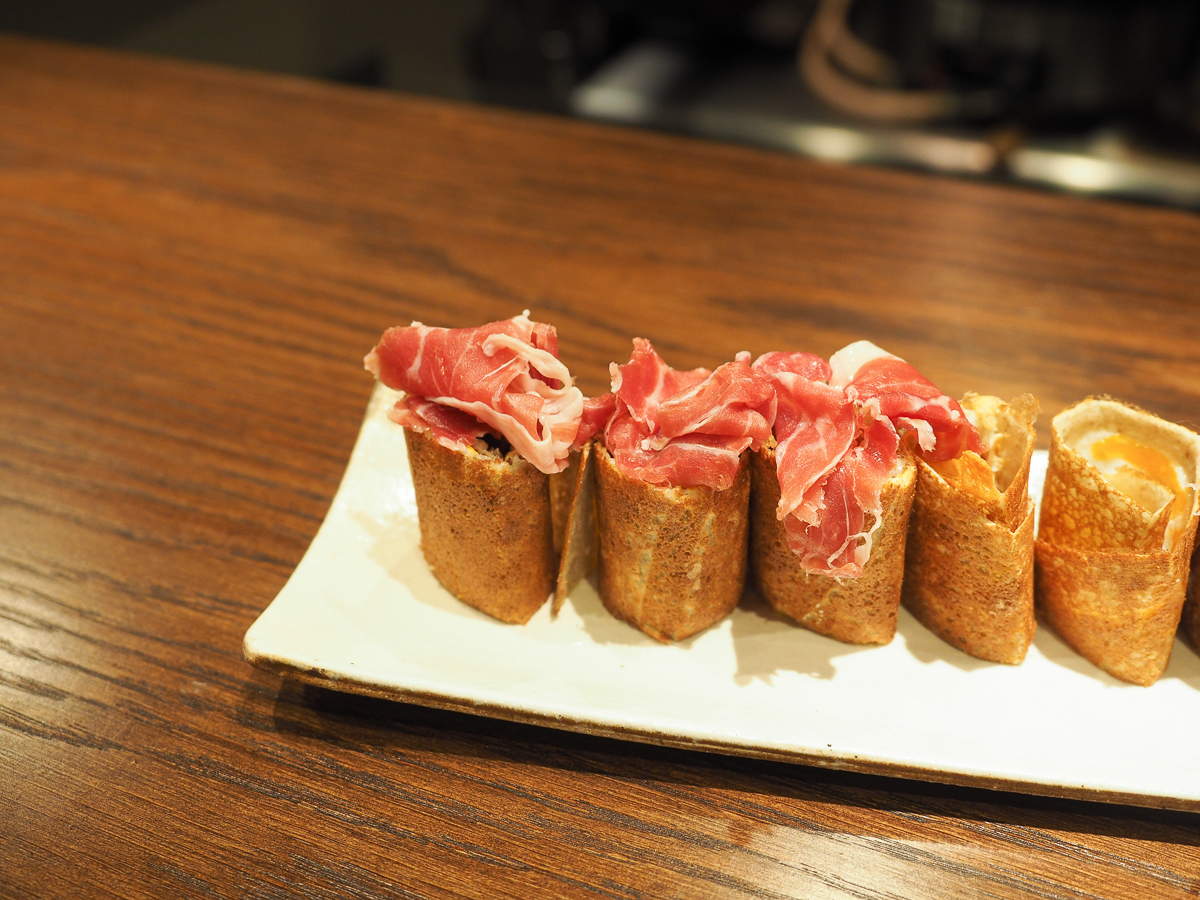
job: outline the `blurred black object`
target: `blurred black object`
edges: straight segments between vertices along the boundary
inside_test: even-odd
[[[755,33],[757,11],[765,4],[757,0],[508,0],[492,0],[467,41],[468,65],[482,98],[545,109],[569,110],[571,89],[634,42],[649,41],[672,45],[709,68],[740,53],[753,53],[755,41],[772,43],[771,24]],[[784,11],[782,47],[789,53],[796,44],[804,14]],[[812,3],[767,3],[766,7],[806,7]]]
[[[883,163],[1028,182],[1200,208],[1200,4],[1193,0],[705,0],[695,3],[667,0],[490,0],[468,42],[469,69],[482,99],[759,144],[838,161]]]
[[[569,92],[620,46],[622,26],[620,11],[595,0],[495,0],[488,5],[480,22],[467,39],[468,69],[477,83],[481,99],[507,104],[536,108],[565,110]]]
[[[1200,92],[1200,4],[1193,0],[706,0],[694,3],[669,0],[492,0],[468,42],[469,66],[482,94],[545,108],[568,109],[570,90],[634,41],[666,43],[689,56],[698,70],[711,70],[740,56],[750,58],[799,49],[830,57],[825,62],[838,84],[890,93],[898,100],[915,94],[959,101],[915,106],[912,115],[888,115],[886,102],[877,111],[834,88],[827,91],[808,79],[821,98],[835,108],[868,119],[975,121],[1010,119],[1055,128],[1094,124],[1103,116],[1126,114],[1180,123],[1188,118]]]
[[[1200,7],[1192,0],[1023,0],[862,0],[852,7],[850,27],[866,42],[880,49],[894,62],[895,77],[907,87],[958,92],[992,91],[997,108],[975,111],[985,116],[1017,116],[1026,121],[1060,126],[1065,122],[1096,121],[1098,116],[1154,110],[1161,95],[1183,81],[1196,50]]]

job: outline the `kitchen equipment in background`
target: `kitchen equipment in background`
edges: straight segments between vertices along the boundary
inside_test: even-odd
[[[535,8],[552,31],[522,43],[548,59],[551,50],[572,63],[568,75],[549,76],[550,62],[525,82],[526,95],[540,98],[534,105],[579,116],[756,144],[833,161],[880,163],[1200,208],[1200,5],[1188,0],[1019,0],[717,0],[693,5],[660,0],[636,4],[617,0],[495,0],[514,23],[514,9]],[[475,32],[475,75],[484,98],[496,98],[506,68],[480,65],[479,46],[496,46],[495,31]]]

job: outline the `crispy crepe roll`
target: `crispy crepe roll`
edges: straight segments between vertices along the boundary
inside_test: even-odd
[[[743,452],[768,439],[775,414],[775,394],[768,381],[752,372],[747,353],[711,372],[703,369],[676,372],[663,362],[647,340],[637,339],[629,364],[611,367],[615,410],[595,448],[596,488],[599,540],[600,596],[609,612],[660,640],[683,640],[729,615],[741,598],[746,570],[749,471]]]
[[[721,491],[705,486],[669,488],[622,475],[606,447],[596,446],[597,504],[600,564],[600,593],[608,611],[660,641],[681,640],[701,631],[730,614],[740,599],[745,583],[750,475],[744,454],[732,486]]]
[[[1036,546],[1036,591],[1038,607],[1049,624],[1083,656],[1116,677],[1140,685],[1152,685],[1166,668],[1182,609],[1198,514],[1196,483],[1200,459],[1200,436],[1133,406],[1105,397],[1092,397],[1066,409],[1053,419],[1051,448]]]
[[[595,464],[594,437],[602,432],[616,410],[615,394],[607,393],[598,397],[585,399],[581,422],[571,454],[571,466],[565,472],[551,478],[551,501],[555,502],[555,477],[563,484],[568,476],[571,480],[571,492],[566,505],[562,539],[556,538],[556,551],[561,556],[552,612],[557,615],[571,590],[587,575],[598,567],[599,551],[596,513]],[[555,510],[556,532],[559,527]]]
[[[549,475],[549,490],[554,550],[556,554],[562,554],[579,473],[580,451],[572,451],[568,459],[568,466],[560,472]]]
[[[781,493],[776,472],[775,448],[771,446],[752,454],[752,484],[751,519],[752,525],[751,566],[757,591],[769,600],[772,606],[811,630],[851,644],[888,643],[895,634],[905,554],[905,536],[915,488],[916,468],[910,453],[902,450],[896,472],[883,483],[880,498],[882,524],[874,532],[872,550],[860,576],[854,578],[805,573],[790,546],[784,525],[775,517]],[[874,514],[868,514],[864,527],[873,531]]]
[[[961,404],[979,432],[985,455],[967,451],[952,461],[931,464],[918,460],[917,493],[909,526],[903,603],[921,623],[947,642],[974,657],[1013,665],[1022,662],[1035,632],[1033,587],[1034,563],[1034,505],[1028,494],[1028,479],[1035,439],[1033,424],[1039,408],[1036,399],[1027,393],[1007,404],[994,397],[968,394]]]
[[[465,603],[493,617],[512,624],[525,624],[550,595],[557,572],[557,560],[552,541],[548,477],[514,451],[503,454],[497,450],[451,449],[440,444],[432,433],[406,429],[405,435],[416,494],[422,551],[433,573],[448,590]]]
[[[1200,652],[1200,550],[1194,550],[1187,595],[1182,617],[1182,624],[1185,635],[1194,649]]]
[[[597,524],[595,478],[595,445],[589,440],[579,451],[579,458],[568,471],[574,472],[575,481],[561,548],[559,569],[552,611],[556,616],[570,592],[584,577],[597,568],[599,550]]]
[[[775,352],[760,357],[753,367],[775,384],[779,404],[775,428],[776,447],[755,454],[751,561],[755,585],[771,605],[810,629],[849,643],[887,643],[894,637],[905,565],[905,537],[916,484],[916,468],[910,452],[901,446],[902,433],[928,461],[955,459],[963,449],[979,449],[978,436],[960,406],[921,376],[912,366],[865,341],[844,347],[827,362],[811,354]]]
[[[434,574],[451,593],[475,608],[506,622],[525,623],[551,594],[557,572],[549,478],[566,470],[586,403],[557,354],[557,336],[552,326],[532,322],[524,315],[472,329],[431,328],[420,324],[389,329],[363,363],[386,386],[406,392],[388,416],[404,427],[417,499],[423,552]]]

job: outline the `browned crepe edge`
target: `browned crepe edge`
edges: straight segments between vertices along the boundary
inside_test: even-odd
[[[1171,515],[1170,503],[1158,510],[1148,511],[1108,482],[1100,472],[1069,445],[1064,433],[1086,415],[1104,416],[1113,431],[1131,435],[1151,444],[1170,444],[1178,456],[1199,438],[1188,430],[1163,420],[1140,408],[1104,395],[1084,399],[1059,413],[1052,421],[1050,454],[1041,503],[1038,540],[1083,551],[1131,551],[1152,553],[1160,551]],[[1196,492],[1192,490],[1193,507],[1196,501]]]
[[[1000,404],[1008,407],[1010,418],[1025,423],[1024,434],[1019,436],[1011,431],[1000,432],[996,438],[994,447],[987,452],[985,457],[990,464],[994,454],[1004,449],[1001,445],[1010,444],[1019,439],[1024,439],[1025,443],[1016,472],[1003,494],[1004,517],[999,520],[1012,531],[1019,529],[1024,523],[1030,504],[1028,483],[1030,476],[1033,452],[1036,444],[1036,433],[1034,424],[1041,410],[1039,401],[1031,394],[1027,393],[1015,397],[1006,404]],[[964,399],[964,408],[972,408],[971,399],[977,396],[981,399],[999,399],[980,395],[968,394]]]
[[[1200,653],[1200,550],[1194,550],[1191,568],[1191,573],[1188,584],[1185,603],[1182,614],[1182,625],[1185,636],[1190,643],[1193,649]]]
[[[902,468],[884,483],[881,496],[883,521],[874,536],[871,554],[859,579],[805,574],[795,553],[789,548],[784,524],[775,517],[780,495],[774,448],[765,446],[752,454],[751,550],[750,557],[752,579],[759,593],[775,608],[807,628],[846,643],[865,644],[887,644],[894,638],[904,570],[905,538],[916,485],[916,468],[911,454],[902,450]]]
[[[660,641],[684,640],[728,616],[740,601],[746,576],[750,479],[748,463],[743,456],[734,484],[722,492],[705,487],[665,488],[623,476],[604,444],[594,444],[601,599],[610,613]]]
[[[1035,441],[1033,419],[1037,410],[1037,400],[1026,394],[1007,404],[1014,420],[1026,422],[1023,435],[1005,432],[996,438],[1010,444],[1021,437],[1026,441],[1016,473],[1003,495],[1002,507],[996,520],[989,517],[985,503],[958,488],[922,460],[918,460],[917,490],[909,526],[902,603],[923,625],[946,642],[974,657],[1013,665],[1022,662],[1035,634],[1034,593],[1034,505],[1028,496],[1028,481]]]
[[[526,623],[551,595],[557,570],[553,548],[548,477],[513,451],[505,457],[443,447],[432,435],[404,429],[417,502],[422,551],[434,575],[447,590],[463,602],[499,620],[518,625]]]
[[[556,591],[552,608],[553,614],[557,615],[570,591],[588,574],[597,568],[599,556],[599,543],[597,526],[594,451],[594,442],[588,442],[580,451],[578,459],[573,462],[576,476],[565,536],[562,548]]]
[[[548,478],[553,537],[553,546],[555,554],[561,554],[564,547],[577,485],[581,451],[575,449],[569,453],[567,467],[560,472],[550,474]]]
[[[1054,630],[1081,655],[1116,678],[1146,686],[1155,683],[1167,666],[1182,613],[1200,506],[1196,489],[1188,488],[1191,501],[1188,522],[1171,550],[1160,550],[1170,505],[1151,515],[1109,485],[1081,456],[1066,446],[1061,431],[1084,404],[1098,405],[1131,428],[1113,430],[1139,437],[1158,435],[1180,456],[1188,457],[1193,480],[1200,465],[1200,436],[1132,405],[1106,397],[1089,397],[1054,417],[1052,443],[1036,550],[1035,594],[1037,610]],[[1094,504],[1091,518],[1102,524],[1110,511],[1116,533],[1085,533],[1061,520],[1087,501]],[[1103,499],[1080,499],[1096,481],[1103,481]],[[1047,525],[1047,503],[1052,517]]]
[[[947,643],[974,657],[1013,665],[1022,662],[1035,634],[1034,593],[1034,504],[1027,500],[1025,517],[1015,531],[1001,523],[992,521],[922,461],[918,461],[917,491],[909,527],[902,603],[923,625]]]
[[[1040,541],[1036,541],[1036,599],[1038,612],[1067,643],[1088,660],[1118,679],[1145,686],[1153,684],[1167,667],[1183,605],[1188,561],[1192,551],[1195,529],[1194,521],[1173,550],[1147,554],[1124,551],[1080,551]]]

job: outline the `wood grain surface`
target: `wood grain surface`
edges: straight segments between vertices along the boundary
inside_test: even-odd
[[[1196,816],[943,787],[590,738],[302,687],[248,667],[240,639],[301,558],[335,491],[372,385],[359,360],[385,326],[418,318],[430,324],[471,325],[526,309],[558,326],[563,356],[589,392],[604,387],[608,361],[627,356],[631,335],[648,336],[674,366],[716,365],[736,351],[799,348],[823,354],[864,336],[909,359],[949,392],[1037,393],[1048,416],[1086,393],[1109,392],[1191,426],[1200,425],[1200,218],[1183,212],[1110,204],[895,172],[834,167],[739,147],[0,37],[0,897],[833,897],[1176,898],[1200,894],[1200,820]]]

